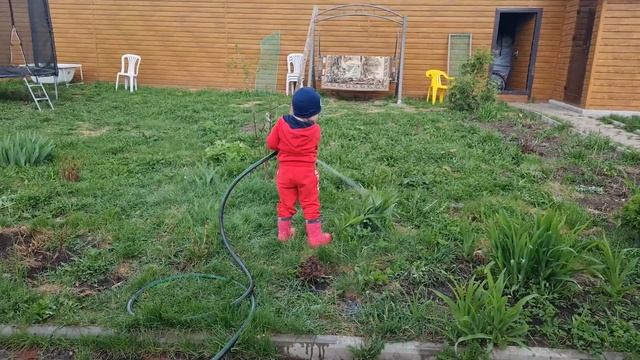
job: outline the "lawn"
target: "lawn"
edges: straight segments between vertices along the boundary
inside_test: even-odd
[[[276,240],[274,164],[258,171],[238,186],[228,206],[226,228],[233,245],[255,276],[259,308],[250,330],[239,343],[237,353],[262,359],[274,353],[263,335],[275,333],[364,335],[375,339],[445,341],[451,330],[451,314],[434,290],[451,295],[449,284],[482,277],[484,265],[492,260],[489,250],[489,229],[498,214],[528,220],[538,211],[556,212],[566,218],[565,227],[576,228],[578,242],[607,238],[615,250],[638,246],[633,232],[619,225],[619,211],[640,182],[640,154],[618,148],[603,137],[575,135],[567,126],[550,126],[504,108],[498,121],[484,122],[415,100],[402,107],[387,101],[353,102],[326,98],[321,119],[323,137],[319,158],[383,199],[395,203],[393,218],[344,226],[366,210],[369,200],[321,167],[321,198],[326,228],[334,233],[335,243],[314,253],[300,234],[288,245]],[[37,166],[0,168],[0,323],[29,324],[99,325],[117,329],[123,333],[156,330],[203,331],[211,336],[205,348],[146,346],[121,342],[84,344],[81,353],[101,352],[113,354],[180,353],[201,356],[214,353],[245,316],[246,306],[237,309],[228,304],[243,291],[231,284],[193,280],[163,286],[142,297],[135,317],[125,312],[126,300],[145,283],[158,277],[184,272],[213,273],[244,281],[220,243],[216,216],[221,196],[236,174],[264,155],[265,113],[280,114],[287,110],[288,98],[278,95],[230,92],[142,88],[138,93],[115,92],[110,84],[81,85],[63,89],[55,111],[36,112],[18,82],[0,83],[0,134],[33,133],[54,141],[53,160]],[[606,350],[634,351],[640,348],[640,295],[633,288],[614,301],[595,274],[586,271],[574,274],[577,285],[544,291],[526,305],[519,320],[531,326],[524,339],[527,344],[578,348],[594,352]],[[23,346],[29,339],[3,339],[5,346]],[[640,280],[635,268],[624,283],[635,287]],[[308,276],[309,256],[314,255],[318,274]],[[599,252],[592,247],[585,252],[596,258]],[[302,219],[294,219],[301,234]]]

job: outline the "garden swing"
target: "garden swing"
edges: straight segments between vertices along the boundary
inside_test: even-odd
[[[309,26],[304,52],[300,83],[305,84],[315,88],[318,80],[322,89],[358,91],[388,91],[391,83],[395,83],[395,94],[398,105],[402,102],[404,62],[408,17],[383,6],[367,4],[350,4],[334,6],[320,11],[319,6],[314,6]],[[330,21],[345,19],[354,17],[364,17],[377,19],[394,23],[399,28],[396,34],[394,52],[393,56],[383,55],[374,56],[356,55],[322,55],[319,24]],[[322,65],[318,71],[317,64]],[[304,70],[308,65],[307,74]]]
[[[57,79],[58,71],[51,18],[47,0],[0,0],[0,53],[0,79],[13,78],[22,78],[38,109],[42,110],[38,101],[46,101],[53,110],[53,105],[49,96],[39,78],[47,75]],[[29,82],[28,78],[32,78],[33,82]]]

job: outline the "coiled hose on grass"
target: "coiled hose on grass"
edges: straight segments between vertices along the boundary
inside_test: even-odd
[[[245,285],[235,281],[232,282],[244,288],[244,293],[239,297],[233,301],[232,305],[238,305],[249,298],[250,304],[250,309],[245,319],[233,335],[225,344],[223,348],[211,358],[217,360],[221,359],[231,350],[250,323],[256,310],[256,300],[254,290],[255,286],[253,278],[250,272],[242,260],[235,252],[231,246],[225,232],[224,225],[225,206],[233,190],[239,182],[260,166],[276,156],[277,152],[273,152],[251,165],[238,176],[230,185],[221,199],[221,204],[218,215],[221,239],[223,244],[235,263],[245,275],[248,283]],[[179,274],[155,280],[148,283],[134,293],[127,303],[127,312],[131,315],[135,315],[133,308],[141,295],[148,289],[167,283],[187,279],[197,278],[224,281],[228,281],[228,278],[212,274],[192,273],[194,274]]]

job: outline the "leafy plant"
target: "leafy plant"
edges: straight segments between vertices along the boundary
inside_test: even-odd
[[[362,290],[365,290],[372,287],[376,287],[385,285],[389,283],[392,273],[390,269],[381,270],[371,265],[359,265],[354,267],[354,273],[356,277],[357,282]]]
[[[9,165],[23,166],[34,165],[42,163],[50,159],[54,148],[55,147],[51,141],[39,137],[33,134],[18,134],[6,136],[0,143],[0,166],[11,166]]]
[[[587,350],[596,353],[602,352],[604,350],[606,341],[605,339],[606,335],[599,329],[597,324],[598,320],[594,317],[592,313],[585,309],[584,309],[580,315],[573,315],[570,327],[570,333],[573,342],[576,347],[581,350]]]
[[[365,194],[365,200],[360,207],[358,207],[345,214],[346,220],[342,228],[344,229],[350,227],[355,226],[374,231],[378,231],[391,227],[391,221],[395,213],[395,208],[397,204],[397,198],[395,195],[382,192],[372,191]]]
[[[497,96],[497,88],[494,83],[490,80],[489,73],[489,67],[492,61],[492,56],[488,50],[479,50],[464,63],[461,68],[461,75],[454,80],[447,96],[449,106],[453,109],[459,111],[477,112],[482,109],[482,118],[492,118],[491,113],[496,109],[489,106],[495,104]]]
[[[239,141],[233,142],[227,142],[224,140],[218,140],[213,144],[205,149],[205,156],[207,160],[218,162],[237,162],[246,160],[249,157],[250,151],[249,147]]]
[[[640,258],[629,254],[632,249],[616,250],[612,248],[608,240],[605,239],[597,242],[597,247],[601,254],[601,259],[594,268],[595,272],[603,281],[602,287],[607,294],[611,296],[614,301],[618,301],[626,294],[635,287],[629,284],[629,277],[634,272]]]
[[[461,243],[460,245],[463,257],[466,261],[471,262],[474,260],[474,253],[476,252],[478,244],[478,239],[476,235],[469,226],[464,226],[462,229],[461,239]]]
[[[465,342],[473,340],[487,340],[489,350],[495,346],[501,347],[514,343],[524,346],[522,338],[528,331],[528,327],[523,318],[523,306],[537,295],[532,294],[520,299],[514,306],[509,306],[509,298],[504,293],[506,283],[504,271],[494,280],[490,269],[486,269],[486,281],[477,281],[473,276],[466,285],[462,285],[454,282],[452,289],[454,297],[453,299],[437,291],[434,291],[448,306],[453,315],[454,321],[450,335],[455,342],[456,353],[459,344]]]
[[[640,233],[640,192],[638,192],[627,202],[621,211],[620,216],[622,226],[634,231],[636,234]]]
[[[528,289],[534,287],[546,293],[551,293],[568,284],[575,283],[573,276],[584,269],[586,258],[584,252],[586,246],[578,242],[578,234],[582,230],[582,226],[571,228],[565,227],[565,217],[554,211],[549,211],[545,213],[537,213],[532,221],[510,216],[503,212],[497,216],[493,224],[489,228],[490,257],[497,271],[504,272],[506,281],[511,292]]]

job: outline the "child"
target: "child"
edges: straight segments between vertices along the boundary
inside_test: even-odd
[[[276,181],[279,197],[277,208],[278,222],[278,239],[283,242],[290,240],[294,236],[295,230],[291,224],[291,218],[296,212],[296,201],[300,202],[306,223],[306,232],[309,245],[314,248],[328,244],[331,240],[331,234],[323,233],[320,215],[319,190],[319,176],[316,166],[318,147],[321,136],[321,130],[317,123],[318,115],[321,111],[321,99],[319,95],[313,88],[306,87],[299,89],[292,97],[292,115],[285,115],[277,121],[266,140],[268,148],[278,152],[278,168],[276,176]]]

